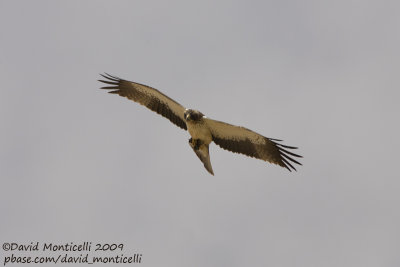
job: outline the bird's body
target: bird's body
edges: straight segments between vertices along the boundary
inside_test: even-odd
[[[208,118],[199,111],[192,109],[187,109],[159,91],[146,85],[128,81],[107,74],[102,76],[108,80],[100,80],[101,82],[112,85],[101,88],[112,90],[110,93],[118,94],[141,104],[163,116],[179,127],[188,131],[190,135],[189,144],[202,162],[209,173],[214,174],[211,164],[209,152],[209,146],[212,141],[222,148],[235,153],[239,153],[276,164],[286,168],[290,171],[295,169],[293,163],[301,165],[298,161],[294,160],[293,157],[302,157],[287,150],[297,148],[277,143],[282,140],[278,140],[265,137],[246,128],[225,123]]]
[[[193,139],[198,139],[203,141],[207,145],[211,143],[212,141],[212,135],[208,126],[203,119],[202,117],[199,121],[186,121],[187,128],[190,135]]]
[[[210,130],[205,120],[205,116],[199,111],[190,109],[186,109],[184,115],[184,119],[185,119],[188,131],[191,136],[189,140],[189,144],[202,162],[209,173],[214,175],[210,159],[209,152],[209,145],[212,141],[212,135]]]

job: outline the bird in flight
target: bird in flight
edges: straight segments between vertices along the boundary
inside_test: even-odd
[[[210,160],[209,149],[209,145],[212,141],[222,148],[235,153],[239,153],[275,164],[285,168],[290,171],[295,170],[294,164],[302,164],[293,158],[301,158],[301,156],[289,151],[298,148],[281,144],[281,140],[268,138],[246,128],[211,119],[207,117],[200,111],[186,108],[154,88],[138,83],[125,80],[105,73],[105,75],[99,74],[106,80],[98,80],[109,85],[100,88],[110,90],[109,93],[116,94],[139,103],[156,112],[166,118],[179,127],[188,131],[190,135],[189,144],[195,153],[202,162],[209,173],[214,175]]]

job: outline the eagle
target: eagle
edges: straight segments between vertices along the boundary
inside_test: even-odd
[[[295,170],[294,164],[303,165],[293,158],[301,158],[301,156],[290,151],[298,148],[281,144],[282,140],[265,137],[255,132],[244,127],[234,125],[208,118],[204,114],[197,110],[186,108],[156,89],[146,85],[122,79],[118,77],[105,73],[100,75],[105,79],[99,81],[108,85],[100,88],[110,90],[109,93],[125,97],[138,103],[161,115],[169,120],[178,127],[188,131],[190,135],[189,144],[195,153],[204,165],[205,169],[211,174],[214,175],[209,153],[209,146],[212,141],[222,148],[231,152],[243,154],[247,156],[263,160],[283,167],[290,171]]]

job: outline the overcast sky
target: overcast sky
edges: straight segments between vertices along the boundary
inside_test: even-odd
[[[78,242],[124,243],[123,255],[143,254],[141,266],[271,266],[277,267],[344,266],[357,267],[400,266],[400,181],[398,172],[400,141],[399,107],[400,33],[399,2],[370,0],[302,1],[70,1],[0,1],[0,8],[0,185],[0,242],[27,244],[31,242]],[[299,147],[303,165],[291,173],[281,167],[225,151],[212,144],[210,151],[215,176],[209,175],[188,144],[189,134],[160,116],[133,102],[98,89],[102,85],[96,80],[104,72],[155,87],[185,106],[200,110],[208,117],[247,127],[268,137],[283,139],[285,144]],[[12,253],[1,250],[1,261]],[[36,255],[53,256],[57,253],[32,253]],[[98,253],[102,256],[115,254]]]

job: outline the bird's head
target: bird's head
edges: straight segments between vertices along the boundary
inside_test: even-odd
[[[201,120],[204,116],[204,114],[203,114],[199,111],[191,109],[186,109],[184,113],[184,119],[187,121],[197,121]]]

